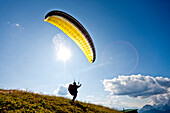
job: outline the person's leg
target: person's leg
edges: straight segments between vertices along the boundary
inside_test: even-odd
[[[77,94],[78,93],[74,93],[74,96],[72,100],[74,103],[75,98],[76,100]]]

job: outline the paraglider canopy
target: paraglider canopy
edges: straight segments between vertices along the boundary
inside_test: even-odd
[[[80,22],[78,22],[75,18],[68,14],[64,12],[56,10],[49,12],[45,17],[44,21],[48,22],[54,25],[60,29],[72,39],[79,47],[83,52],[87,58],[90,63],[92,63],[94,62],[96,58],[96,54],[94,44],[88,32],[87,31]]]

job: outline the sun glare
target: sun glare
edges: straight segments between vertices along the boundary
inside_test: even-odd
[[[64,62],[68,60],[71,56],[71,53],[69,49],[65,47],[60,47],[58,53],[57,52],[58,59],[65,61]]]

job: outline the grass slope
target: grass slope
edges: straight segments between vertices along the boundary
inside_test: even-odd
[[[70,113],[81,113],[85,112],[90,113],[96,113],[100,112],[105,113],[121,113],[119,111],[105,107],[98,105],[90,104],[77,101],[76,100],[74,104],[72,104],[70,99],[65,98],[61,97],[52,96],[37,94],[30,92],[15,90],[6,90],[0,89],[0,111],[1,113],[6,112],[10,113],[15,112],[30,112],[34,113],[36,112],[47,113],[45,112],[52,113],[50,112],[57,113]]]

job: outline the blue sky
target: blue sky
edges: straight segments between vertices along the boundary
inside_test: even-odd
[[[78,100],[100,104],[120,109],[123,108],[139,108],[146,104],[156,104],[165,103],[169,97],[170,93],[170,69],[170,48],[169,44],[170,40],[170,7],[169,9],[170,3],[168,0],[144,0],[140,1],[132,0],[113,0],[115,1],[107,0],[71,0],[35,0],[37,1],[29,0],[22,1],[22,0],[4,0],[0,2],[0,14],[1,12],[0,24],[0,88],[15,89],[27,89],[32,91],[45,93],[53,95],[66,90],[66,86],[74,80],[80,81],[83,85],[79,90]],[[83,53],[73,41],[60,30],[54,26],[46,22],[42,22],[45,16],[50,10],[60,10],[66,12],[75,17],[78,21],[82,23],[93,39],[97,53],[97,60],[92,64],[90,64]],[[58,36],[64,40],[64,44],[71,50],[71,58],[66,62],[56,59],[54,39],[59,40]],[[134,86],[145,88],[144,90],[134,89]],[[68,95],[66,91],[61,95]]]

